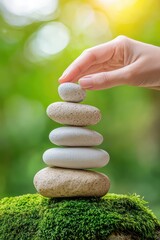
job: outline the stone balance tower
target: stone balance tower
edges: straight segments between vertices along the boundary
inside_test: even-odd
[[[110,186],[110,182],[107,176],[101,173],[85,169],[104,167],[109,161],[109,154],[105,151],[97,148],[94,146],[100,145],[103,140],[103,136],[97,132],[84,127],[91,125],[94,125],[100,121],[101,117],[100,110],[92,106],[78,103],[85,99],[86,92],[77,84],[73,83],[65,83],[60,85],[58,90],[60,97],[66,102],[55,102],[48,106],[47,111],[47,115],[53,120],[61,124],[65,124],[65,126],[55,129],[50,133],[49,138],[52,143],[62,147],[57,147],[49,149],[43,154],[43,160],[48,166],[37,173],[34,178],[34,184],[37,191],[42,195],[46,197],[88,197],[95,196],[100,197],[105,195],[108,191]]]

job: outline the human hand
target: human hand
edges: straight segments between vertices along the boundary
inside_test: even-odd
[[[69,82],[77,82],[78,80],[82,88],[90,90],[107,89],[116,86],[123,85],[127,85],[143,87],[156,89],[160,89],[160,47],[155,46],[136,41],[131,39],[124,36],[119,36],[111,41],[94,47],[86,50],[67,68],[59,80],[60,83]]]

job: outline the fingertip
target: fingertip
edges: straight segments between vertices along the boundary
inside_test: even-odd
[[[70,82],[70,80],[68,80],[65,76],[64,78],[63,76],[59,78],[58,81],[61,85],[61,83]]]
[[[58,81],[60,84],[64,82],[64,79],[60,78],[59,77]]]
[[[69,77],[69,71],[67,68],[67,71],[66,69],[60,77],[58,81],[61,83],[67,82],[69,80],[67,80]]]
[[[59,83],[72,82],[76,82],[75,78],[70,74],[63,74],[58,80]]]

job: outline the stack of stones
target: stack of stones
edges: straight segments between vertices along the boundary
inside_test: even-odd
[[[52,143],[62,147],[57,147],[49,149],[43,154],[43,160],[48,166],[37,173],[34,178],[34,183],[35,187],[40,194],[46,197],[88,197],[95,196],[100,197],[105,195],[108,191],[110,186],[110,182],[107,176],[101,173],[85,169],[96,168],[100,168],[106,165],[109,160],[109,156],[106,151],[96,148],[96,146],[101,144],[103,140],[103,136],[97,132],[84,127],[91,125],[94,125],[100,121],[101,117],[100,110],[92,106],[78,103],[85,99],[86,93],[78,84],[72,83],[65,83],[60,85],[58,90],[60,97],[66,102],[55,102],[48,106],[47,111],[47,115],[53,120],[61,124],[65,124],[65,126],[55,129],[50,133],[49,138]]]

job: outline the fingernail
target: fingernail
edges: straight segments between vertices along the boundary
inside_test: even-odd
[[[64,76],[68,75],[64,72],[61,77],[60,77],[58,81],[59,81],[64,78],[66,77]]]
[[[59,79],[60,80],[66,77],[70,71],[68,67],[63,73]]]
[[[61,76],[58,80],[59,83],[64,82],[62,81],[63,79]]]
[[[82,88],[88,89],[93,87],[93,83],[92,78],[91,76],[87,76],[83,78],[82,78],[78,81]]]

